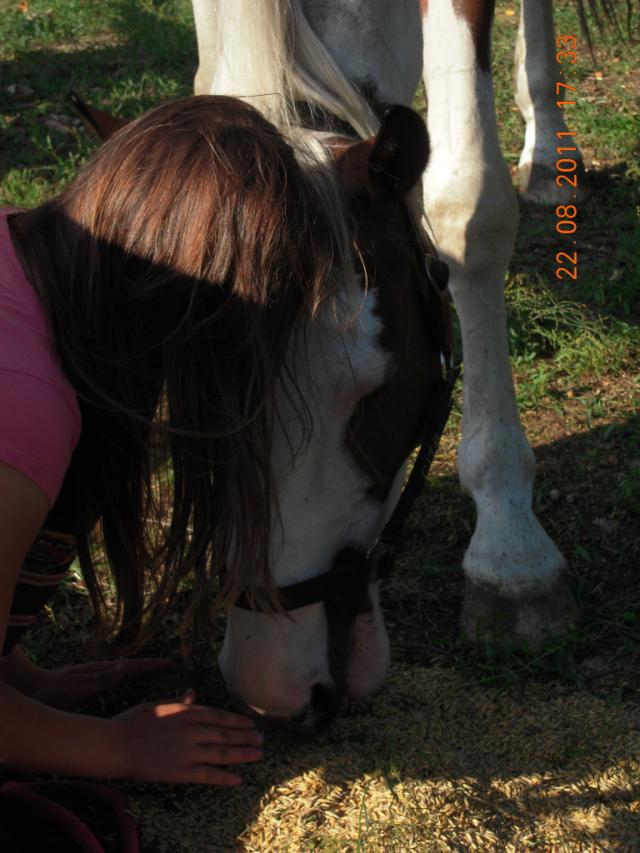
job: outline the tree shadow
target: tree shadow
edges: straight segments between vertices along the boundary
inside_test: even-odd
[[[567,843],[613,844],[615,850],[637,833],[639,819],[630,806],[639,798],[638,776],[629,760],[638,746],[638,703],[604,700],[580,689],[570,693],[555,686],[521,685],[517,691],[474,684],[454,670],[395,665],[380,695],[344,712],[329,731],[310,741],[279,733],[267,733],[264,762],[242,770],[245,785],[233,793],[193,787],[128,786],[128,792],[142,829],[145,853],[168,850],[315,849],[334,837],[344,839],[335,849],[356,849],[355,836],[345,841],[341,823],[352,824],[358,812],[369,811],[376,816],[357,832],[360,842],[393,833],[393,825],[410,823],[420,834],[431,825],[446,832],[453,849],[463,849],[469,824],[480,821],[483,842],[505,845],[535,831],[542,842],[562,839]],[[221,704],[212,680],[207,688],[200,686],[202,698]],[[404,849],[384,845],[365,849]],[[239,838],[254,842],[245,848]]]
[[[516,848],[534,833],[545,849],[560,844],[621,850],[637,836],[639,819],[635,808],[640,794],[638,770],[632,759],[640,744],[638,703],[614,695],[601,697],[588,690],[526,680],[509,688],[480,683],[459,667],[424,666],[395,663],[379,695],[346,708],[327,731],[311,739],[278,732],[266,732],[264,762],[239,769],[245,781],[239,789],[116,783],[127,795],[141,831],[143,853],[177,850],[193,853],[239,850],[403,850],[411,837],[420,849],[427,849],[430,833],[455,849],[502,849],[511,844]],[[212,671],[212,648],[207,661],[150,687],[115,691],[98,703],[100,714],[111,715],[134,703],[178,695],[188,683],[195,685],[200,701],[219,707],[226,705],[220,674]]]
[[[629,646],[640,653],[640,579],[637,570],[640,548],[637,533],[640,526],[640,417],[634,413],[609,422],[604,412],[600,424],[577,434],[563,434],[563,416],[550,409],[550,422],[541,430],[544,436],[555,425],[560,437],[533,445],[538,466],[534,490],[533,507],[542,525],[567,559],[569,576],[583,618],[564,651],[577,664],[592,656],[617,658],[618,651]],[[426,494],[419,500],[408,523],[398,560],[399,569],[386,586],[383,603],[393,628],[392,639],[397,659],[426,666],[458,663],[465,652],[460,647],[459,624],[465,582],[460,564],[476,519],[472,500],[461,493],[457,476],[431,477]],[[567,666],[567,656],[545,661],[550,677],[559,677],[558,666]],[[575,667],[564,674],[575,683]],[[534,671],[544,678],[544,667]],[[536,412],[536,420],[546,413]]]

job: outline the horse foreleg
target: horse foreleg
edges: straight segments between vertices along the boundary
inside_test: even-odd
[[[557,37],[564,40],[557,43],[554,29],[552,0],[521,0],[521,14],[515,52],[515,99],[526,123],[525,140],[519,163],[520,193],[528,200],[553,204],[582,199],[586,194],[583,159],[575,138],[565,123],[562,110],[556,102],[576,100],[575,93],[559,85],[564,82],[563,65],[556,60],[556,54],[562,50],[564,60],[571,61],[577,34],[561,34]],[[562,158],[576,161],[576,171],[568,175],[574,186],[562,179],[558,186],[556,162]],[[558,153],[557,148],[566,149]],[[573,53],[579,57],[579,50]]]
[[[198,95],[205,94],[212,94],[212,86],[215,68],[217,49],[217,42],[216,5],[215,0],[192,0],[192,4],[196,31],[199,64],[194,79],[194,94]]]
[[[509,359],[503,282],[517,231],[517,200],[499,147],[489,64],[489,43],[493,3],[488,0],[429,0],[423,23],[428,117],[432,154],[425,181],[425,208],[440,253],[450,266],[450,285],[462,329],[464,365],[463,437],[458,457],[461,486],[473,496],[477,509],[476,528],[463,561],[466,583],[463,624],[470,636],[488,631],[535,638],[564,629],[572,619],[575,607],[566,583],[564,559],[534,516],[531,505],[535,461],[519,420]]]

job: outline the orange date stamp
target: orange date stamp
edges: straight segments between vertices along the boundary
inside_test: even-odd
[[[556,278],[578,280],[578,254],[576,237],[577,227],[576,219],[578,211],[575,204],[556,205],[555,211],[556,219],[555,228],[557,235],[566,238],[568,251],[560,251],[556,253]],[[577,146],[569,144],[574,141],[576,131],[556,131],[556,137],[562,143],[556,147],[556,183],[560,188],[567,187],[573,188],[573,198],[577,200],[578,186],[578,163],[576,158],[570,156],[572,152],[577,152]],[[573,35],[559,35],[556,39],[556,61],[561,64],[565,63],[573,65],[577,60],[577,38]],[[559,80],[555,85],[556,107],[560,109],[576,104],[576,94],[577,88]]]

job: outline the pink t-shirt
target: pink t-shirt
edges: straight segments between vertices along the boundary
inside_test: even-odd
[[[0,460],[24,473],[40,487],[54,505],[81,431],[81,417],[75,393],[62,371],[54,344],[53,335],[43,308],[35,291],[27,279],[15,253],[6,218],[14,209],[0,209]]]

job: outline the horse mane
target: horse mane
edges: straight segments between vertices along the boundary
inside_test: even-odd
[[[379,121],[364,97],[349,81],[313,30],[302,7],[301,0],[274,0],[257,3],[253,0],[219,0],[216,18],[217,40],[214,56],[223,57],[222,45],[231,57],[242,56],[242,61],[234,62],[233,73],[227,81],[220,63],[217,70],[216,89],[217,93],[233,95],[249,101],[281,129],[300,125],[296,101],[303,101],[313,110],[325,112],[349,123],[363,140],[376,133],[379,127]]]

